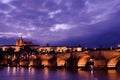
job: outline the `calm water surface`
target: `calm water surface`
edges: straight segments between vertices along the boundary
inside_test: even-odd
[[[120,75],[118,71],[114,70],[108,70],[104,71],[106,70],[85,71],[78,69],[79,70],[74,70],[58,69],[53,69],[55,70],[46,68],[43,69],[29,68],[11,67],[13,68],[9,67],[3,67],[5,68],[0,68],[0,80],[120,80]]]

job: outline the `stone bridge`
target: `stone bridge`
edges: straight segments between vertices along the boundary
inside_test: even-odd
[[[120,52],[116,50],[102,50],[100,51],[94,51],[87,54],[91,55],[89,56],[94,59],[94,66],[97,67],[111,68],[115,68],[115,67],[119,66],[120,56]]]
[[[69,66],[76,67],[86,67],[88,63],[92,61],[94,63],[94,67],[97,68],[111,68],[120,67],[120,52],[115,50],[100,50],[102,51],[98,51],[82,52],[67,53],[51,54],[42,54],[36,55],[22,56],[18,57],[14,56],[8,58],[4,58],[6,59],[0,63],[1,65],[5,64],[3,65],[21,66],[36,66],[34,67],[38,66],[41,67],[39,66],[48,67],[71,67]]]

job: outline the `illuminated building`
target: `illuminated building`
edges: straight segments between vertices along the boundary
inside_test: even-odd
[[[28,42],[23,40],[22,37],[18,40],[17,38],[16,42],[16,46],[30,46],[34,44],[32,42]]]

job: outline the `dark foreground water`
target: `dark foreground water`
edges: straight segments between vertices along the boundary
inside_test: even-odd
[[[0,80],[120,80],[120,76],[119,72],[118,72],[115,70],[101,70],[89,71],[85,71],[78,69],[79,70],[74,70],[58,69],[50,69],[46,68],[42,69],[30,68],[26,68],[14,67],[10,68],[12,67],[5,67],[3,68],[4,67],[0,68]]]

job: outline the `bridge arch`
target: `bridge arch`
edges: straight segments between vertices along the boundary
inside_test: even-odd
[[[53,55],[49,54],[43,54],[39,56],[41,60],[41,65],[46,67],[50,67],[51,65],[49,61],[49,60],[53,58]]]
[[[57,62],[56,60],[57,63],[58,68],[59,67],[66,66],[67,61],[70,57],[70,54],[59,54],[55,57],[57,57]]]
[[[120,64],[117,64],[120,62],[120,56],[115,56],[117,57],[114,57],[108,61],[107,66],[109,68],[114,68],[118,66],[119,65],[120,65]]]
[[[83,57],[82,55],[78,61],[77,66],[80,67],[85,67],[88,61],[89,61],[91,57],[88,55],[84,55]]]

